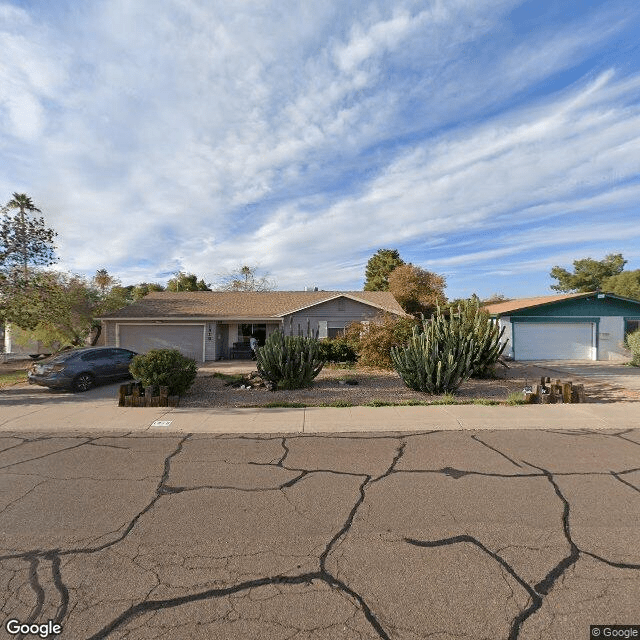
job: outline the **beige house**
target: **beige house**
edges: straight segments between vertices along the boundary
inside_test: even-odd
[[[154,292],[137,302],[100,318],[106,346],[123,347],[140,353],[159,348],[174,348],[199,362],[247,356],[250,336],[254,336],[261,346],[273,331],[280,329],[287,333],[292,329],[295,335],[299,331],[317,333],[320,338],[331,338],[343,332],[345,327],[353,321],[368,322],[383,313],[407,316],[390,292],[344,291],[273,291],[269,292]]]

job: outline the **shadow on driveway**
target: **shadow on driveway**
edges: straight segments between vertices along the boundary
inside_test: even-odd
[[[0,406],[31,405],[46,405],[57,406],[72,403],[78,404],[97,403],[101,405],[116,403],[119,387],[124,381],[117,382],[95,387],[86,392],[80,393],[63,390],[53,390],[39,385],[17,384],[0,389]]]

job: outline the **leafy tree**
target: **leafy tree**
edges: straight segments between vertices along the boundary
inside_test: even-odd
[[[269,279],[267,275],[257,276],[257,268],[244,265],[234,270],[231,274],[223,276],[216,285],[216,289],[222,291],[273,291],[276,287],[275,282]]]
[[[198,280],[196,275],[192,273],[187,274],[186,272],[178,271],[174,277],[168,281],[166,290],[171,292],[186,291],[210,291],[209,286],[205,283],[203,279]]]
[[[123,294],[124,288],[117,286],[108,289],[99,287],[80,276],[56,272],[36,272],[26,280],[21,277],[11,279],[3,288],[4,299],[0,309],[0,321],[8,322],[30,333],[24,338],[39,340],[46,344],[57,342],[63,345],[83,346],[91,334],[94,345],[100,336],[101,324],[96,318],[105,313],[126,306],[129,302]]]
[[[148,294],[152,292],[160,292],[165,290],[164,286],[158,283],[148,283],[144,282],[130,287],[131,291],[131,295],[132,301],[136,301],[144,297]]]
[[[37,275],[29,279],[25,278],[21,271],[14,271],[7,275],[0,273],[0,323],[11,324],[26,330],[34,330],[38,324],[42,305],[41,290],[39,289],[40,279]]]
[[[45,226],[44,218],[31,218],[29,214],[41,211],[26,194],[13,193],[13,197],[2,209],[2,220],[0,224],[0,268],[9,269],[20,266],[24,278],[28,278],[28,266],[46,266],[55,263],[53,238],[57,235],[55,231]],[[9,213],[15,209],[19,210],[14,214]]]
[[[388,289],[407,313],[417,314],[421,313],[429,315],[434,311],[437,305],[446,303],[446,297],[444,293],[445,278],[436,274],[410,264],[404,264],[395,268],[388,276]]]
[[[602,283],[601,291],[609,292],[622,297],[636,299],[640,300],[640,269],[632,271],[624,271],[608,278]]]
[[[572,273],[561,267],[555,265],[550,272],[550,276],[559,282],[551,286],[552,289],[562,292],[571,292],[584,293],[601,289],[605,280],[622,272],[627,261],[623,258],[622,254],[610,254],[600,261],[588,258],[573,261],[574,272]]]
[[[493,293],[488,297],[480,300],[480,304],[483,305],[494,304],[502,302],[510,301],[511,299],[500,293]]]
[[[400,258],[398,250],[394,249],[380,249],[368,260],[365,272],[365,278],[364,291],[385,291],[389,290],[389,284],[388,280],[389,276],[394,269],[406,263]]]
[[[415,318],[407,316],[401,317],[391,314],[382,314],[366,325],[358,322],[352,323],[346,328],[344,339],[357,354],[359,365],[383,369],[393,369],[391,358],[391,348],[395,346],[399,347],[404,345],[412,337],[414,327],[418,326]]]

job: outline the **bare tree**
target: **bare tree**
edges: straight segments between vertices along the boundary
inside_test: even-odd
[[[275,290],[276,286],[275,281],[270,279],[267,274],[258,277],[257,272],[257,267],[251,267],[246,265],[236,269],[230,274],[222,276],[216,285],[216,290],[223,291],[258,291],[258,292]]]

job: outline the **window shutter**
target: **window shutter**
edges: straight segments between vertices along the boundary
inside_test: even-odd
[[[328,323],[325,319],[325,321],[318,321],[318,336],[320,339],[327,338],[328,334]]]

